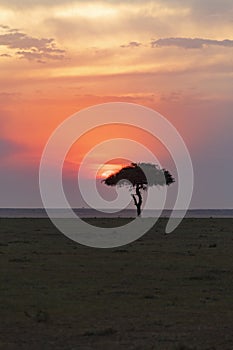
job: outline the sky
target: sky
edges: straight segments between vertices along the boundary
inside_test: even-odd
[[[0,7],[0,179],[0,207],[41,207],[38,179],[39,164],[44,147],[54,129],[71,115],[87,107],[107,102],[127,102],[139,104],[156,110],[168,119],[183,137],[191,156],[194,169],[194,189],[191,208],[233,208],[233,155],[232,150],[233,140],[233,0],[158,0],[81,1],[61,0],[57,1],[45,0],[1,0]],[[151,148],[162,165],[176,174],[174,162],[161,144],[139,130],[129,130],[120,127],[97,129],[84,136],[68,153],[64,167],[64,187],[74,207],[86,206],[79,194],[72,190],[76,183],[77,172],[83,156],[94,144],[106,140],[110,137],[126,137],[130,134],[139,142]],[[178,183],[169,189],[172,203],[176,194]],[[144,161],[144,154],[132,155],[131,161]],[[101,164],[97,154],[91,167],[98,168]],[[86,186],[92,173],[90,168],[86,170]],[[101,187],[102,195],[108,195],[110,189]],[[108,165],[103,168],[102,175],[113,168]],[[119,168],[120,160],[111,162]]]

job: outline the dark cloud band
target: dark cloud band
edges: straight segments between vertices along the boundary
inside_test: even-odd
[[[39,62],[44,62],[51,59],[56,60],[62,60],[64,57],[65,51],[56,47],[55,39],[51,38],[40,38],[32,37],[16,29],[11,29],[7,26],[1,26],[4,33],[0,35],[0,46],[4,46],[11,50],[17,50],[15,54],[21,58],[24,58],[30,60],[35,60]],[[1,57],[9,57],[9,53],[4,53]]]
[[[152,41],[151,44],[152,48],[161,47],[166,47],[171,46],[178,47],[186,49],[201,49],[205,47],[206,46],[216,46],[229,47],[233,47],[233,40],[226,39],[224,40],[215,40],[199,38],[181,38],[177,37],[175,38],[163,38],[156,40]]]

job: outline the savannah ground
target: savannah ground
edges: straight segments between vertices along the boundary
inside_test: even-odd
[[[164,234],[166,219],[160,219],[156,226],[138,241],[123,247],[111,249],[96,249],[82,246],[70,240],[56,230],[48,219],[0,219],[0,349],[9,350],[22,349],[107,350],[129,349],[155,350],[159,349],[186,350],[190,349],[233,350],[233,219],[213,219],[185,219],[176,231],[169,235]],[[128,219],[89,219],[88,221],[104,226],[111,226],[124,223]]]

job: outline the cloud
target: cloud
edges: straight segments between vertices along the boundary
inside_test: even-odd
[[[193,14],[199,17],[207,18],[208,16],[209,20],[212,16],[213,18],[226,16],[227,17],[232,15],[233,8],[232,4],[232,0],[220,0],[222,1],[216,0],[204,0],[206,1],[198,0],[189,0],[190,5],[192,9]],[[187,1],[182,0],[183,4],[187,2]]]
[[[128,42],[130,43],[126,45],[122,45],[119,47],[124,48],[136,48],[142,45],[140,42],[134,41],[130,41],[132,42]]]
[[[11,7],[9,8],[25,9],[44,6],[49,7],[56,6],[56,4],[65,5],[67,5],[75,1],[76,0],[58,0],[55,2],[52,0],[22,0],[19,4],[19,1],[15,0],[2,0],[1,3],[2,6]]]
[[[0,28],[5,29],[10,29],[8,26],[4,25],[0,25]]]
[[[198,23],[206,24],[220,22],[226,24],[226,21],[232,21],[233,9],[233,5],[232,0],[204,0],[206,1],[200,0],[157,0],[156,2],[166,8],[174,7],[173,8],[181,9],[185,7],[190,9],[190,13],[191,17],[188,18]]]
[[[32,60],[37,60],[37,62],[41,63],[45,63],[47,62],[43,59],[63,60],[64,56],[63,54],[52,54],[44,52],[43,53],[35,51],[17,51],[17,55],[19,55],[21,59],[22,58],[28,59],[29,61]]]
[[[27,59],[28,60],[37,60],[37,62],[41,62],[45,60],[63,60],[65,51],[56,47],[55,39],[51,38],[38,38],[30,36],[22,32],[17,29],[11,29],[7,26],[1,26],[4,33],[0,35],[0,46],[4,46],[11,50],[17,50],[15,53],[18,57]],[[0,56],[3,57],[7,57],[11,56],[7,53],[5,53]]]
[[[0,57],[7,57],[5,58],[13,57],[9,54],[5,53],[4,54],[0,54]]]
[[[1,0],[1,5],[7,7],[21,9],[39,7],[43,6],[46,7],[55,7],[59,5],[64,6],[66,6],[74,4],[79,4],[83,5],[84,1],[82,0],[56,0],[58,1],[50,0],[21,0],[20,2],[17,0]],[[110,4],[115,5],[116,1],[114,0],[90,0],[85,2],[87,2],[89,5],[94,4]],[[117,3],[122,4],[128,3],[131,4],[132,0],[119,0]],[[141,4],[143,0],[134,0],[135,5],[136,4]],[[145,0],[146,3],[151,1],[149,0]]]
[[[224,40],[217,40],[198,38],[191,38],[178,37],[174,38],[162,38],[157,40],[153,40],[151,43],[151,47],[153,48],[158,47],[166,47],[171,46],[180,47],[186,49],[201,49],[205,47],[206,46],[216,46],[229,47],[233,47],[233,40],[226,39]]]

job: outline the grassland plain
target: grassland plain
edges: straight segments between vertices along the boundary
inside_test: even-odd
[[[9,350],[43,350],[51,349],[78,350],[119,350],[123,349],[146,350],[192,350],[233,350],[233,219],[185,219],[179,227],[171,234],[165,236],[164,231],[167,219],[163,218],[142,238],[129,245],[112,249],[95,249],[79,245],[58,232],[48,219],[0,219],[0,349]],[[126,223],[127,219],[94,219],[85,219],[95,225],[110,227]]]

